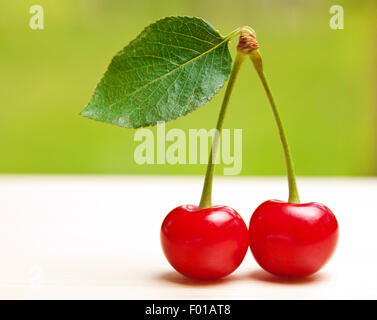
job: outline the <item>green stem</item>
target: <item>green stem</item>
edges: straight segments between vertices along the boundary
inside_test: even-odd
[[[249,54],[252,61],[262,83],[270,104],[276,124],[278,128],[280,138],[282,145],[285,161],[287,173],[289,188],[289,202],[294,203],[300,203],[295,176],[293,163],[290,152],[285,132],[283,127],[282,122],[270,89],[265,75],[263,70],[262,59],[260,54],[258,50],[252,50]]]
[[[201,198],[199,208],[199,210],[212,207],[212,185],[215,165],[212,160],[215,159],[218,151],[219,143],[225,116],[233,88],[242,63],[246,55],[241,52],[237,52],[230,75],[225,94],[223,100],[217,123],[216,130],[213,140],[211,152],[209,158],[205,179]]]

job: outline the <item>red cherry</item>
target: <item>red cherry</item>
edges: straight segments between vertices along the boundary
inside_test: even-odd
[[[188,277],[201,280],[212,280],[221,278],[230,274],[240,265],[243,260],[248,248],[248,232],[246,224],[238,213],[232,208],[225,206],[216,206],[200,210],[194,205],[184,205],[176,208],[169,213],[164,220],[161,227],[161,242],[164,253],[171,265],[179,272]]]
[[[294,204],[275,200],[271,200],[263,203],[256,209],[250,220],[249,233],[250,248],[256,260],[261,267],[272,274],[297,277],[310,275],[321,269],[330,258],[336,248],[338,237],[338,224],[334,214],[325,205],[318,203]]]

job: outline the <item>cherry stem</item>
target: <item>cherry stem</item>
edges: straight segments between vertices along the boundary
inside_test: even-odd
[[[209,156],[208,164],[206,174],[204,182],[202,194],[199,206],[199,210],[212,207],[212,187],[215,165],[213,160],[217,158],[216,157],[218,152],[220,136],[221,136],[223,125],[231,94],[233,90],[236,79],[243,61],[246,55],[244,53],[237,51],[237,54],[233,64],[229,79],[223,100],[217,123],[216,130],[213,139],[212,145],[211,152]]]
[[[264,72],[262,62],[262,58],[258,50],[254,50],[248,53],[261,81],[268,98],[271,108],[278,130],[281,142],[284,155],[287,173],[289,189],[289,198],[288,202],[293,203],[300,203],[295,176],[293,163],[288,144],[286,136],[281,119],[270,89]]]

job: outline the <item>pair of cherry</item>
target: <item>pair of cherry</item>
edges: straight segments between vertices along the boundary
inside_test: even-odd
[[[224,277],[235,271],[242,262],[249,246],[253,255],[260,266],[270,273],[281,276],[298,277],[307,276],[320,270],[330,258],[336,247],[338,238],[338,223],[333,213],[325,205],[313,202],[300,205],[292,159],[282,122],[263,69],[262,60],[254,31],[249,27],[241,28],[237,52],[232,68],[216,128],[221,132],[231,93],[241,65],[246,57],[250,58],[265,90],[279,133],[286,165],[289,190],[288,202],[270,200],[263,203],[256,209],[250,220],[249,229],[239,214],[232,208],[225,206],[212,206],[211,196],[214,165],[211,155],[208,164],[201,200],[199,207],[192,205],[180,206],[171,211],[162,223],[161,232],[161,242],[164,253],[171,265],[179,272],[188,277],[203,280],[212,280]],[[217,153],[219,137],[216,135],[211,150]]]
[[[307,276],[316,272],[328,261],[335,249],[338,237],[338,224],[334,215],[324,204],[314,203],[299,204],[274,200],[270,200],[261,204],[255,211],[250,219],[249,230],[240,215],[232,207],[222,206],[215,206],[199,210],[196,205],[186,205],[177,207],[168,214],[162,224],[161,231],[161,244],[166,257],[172,266],[179,272],[188,277],[201,280],[213,280],[227,276],[237,269],[242,262],[249,246],[253,255],[260,266],[270,273],[281,276],[298,277]]]

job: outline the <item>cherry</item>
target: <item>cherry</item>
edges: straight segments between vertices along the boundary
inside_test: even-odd
[[[263,86],[269,101],[278,130],[285,160],[289,189],[289,202],[270,200],[263,203],[256,209],[251,218],[249,226],[249,235],[250,247],[253,255],[260,266],[267,271],[277,275],[297,277],[310,275],[321,269],[330,258],[336,248],[338,237],[338,223],[333,213],[323,204],[311,202],[311,203],[300,204],[293,164],[281,119],[263,70],[262,59],[256,42],[255,35],[246,34],[254,44],[248,52]]]
[[[163,221],[161,228],[161,244],[166,258],[175,269],[185,276],[200,280],[212,280],[221,278],[230,274],[241,264],[248,249],[248,232],[246,224],[235,210],[226,206],[212,206],[212,185],[214,173],[214,166],[224,119],[232,90],[241,65],[246,55],[238,50],[231,72],[224,97],[217,124],[207,168],[201,199],[199,206],[191,205],[180,206],[172,210]]]
[[[314,273],[321,269],[330,258],[335,250],[338,238],[338,224],[336,218],[329,208],[322,204],[316,203],[295,204],[276,200],[270,200],[261,204],[255,211],[250,219],[249,233],[250,247],[254,257],[260,266],[268,272],[278,275],[299,277],[297,276],[306,276]]]
[[[162,224],[161,231],[161,242],[164,253],[167,259],[174,268],[182,274],[188,277],[201,280],[211,280],[221,278],[226,276],[233,272],[241,264],[248,249],[248,232],[246,224],[237,212],[232,208],[225,206],[216,206],[200,210],[194,205],[183,205],[172,210],[166,217]]]

